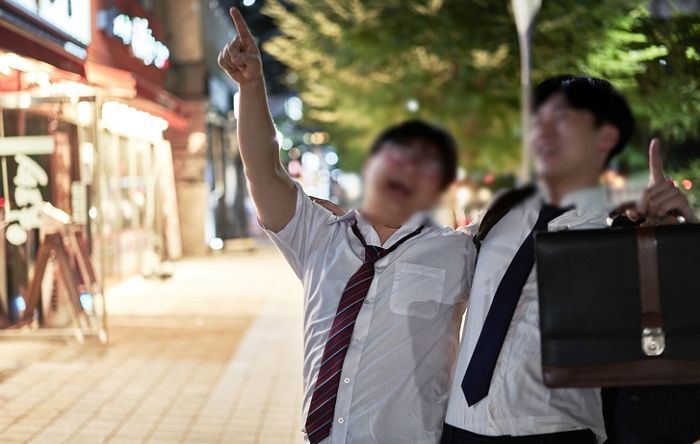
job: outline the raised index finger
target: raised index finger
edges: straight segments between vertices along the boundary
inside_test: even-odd
[[[663,182],[664,178],[663,167],[663,161],[661,157],[660,148],[660,144],[658,139],[654,138],[651,142],[649,148],[649,169],[650,173],[649,180],[651,185]]]
[[[242,15],[238,9],[233,6],[230,10],[230,14],[234,23],[236,29],[238,33],[241,40],[253,40],[253,37]]]

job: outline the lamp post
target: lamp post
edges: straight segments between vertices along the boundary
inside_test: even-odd
[[[530,53],[531,51],[531,32],[534,19],[541,6],[541,0],[511,0],[512,7],[518,35],[521,60],[521,118],[522,130],[521,167],[519,173],[519,179],[522,184],[530,180],[532,168],[532,161],[528,145],[528,136],[530,121],[531,83],[530,77],[531,65]]]

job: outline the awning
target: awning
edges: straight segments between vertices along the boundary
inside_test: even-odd
[[[105,89],[110,93],[121,98],[129,99],[136,106],[142,110],[163,118],[168,121],[170,127],[177,130],[185,130],[189,124],[189,117],[181,100],[161,87],[139,76],[128,71],[92,62],[87,62],[85,68],[86,78],[88,82]]]
[[[38,36],[28,32],[15,24],[6,20],[6,16],[0,13],[0,47],[9,51],[50,64],[62,70],[74,73],[80,76],[85,76],[84,65],[84,60],[69,53],[58,42],[51,39],[42,39]]]

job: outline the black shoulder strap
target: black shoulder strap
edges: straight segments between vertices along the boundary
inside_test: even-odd
[[[486,237],[491,229],[513,208],[534,194],[536,190],[535,186],[532,184],[509,190],[497,197],[487,210],[481,221],[476,235],[474,241],[478,251],[482,242]]]

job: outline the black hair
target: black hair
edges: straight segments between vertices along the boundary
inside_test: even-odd
[[[617,143],[610,152],[604,165],[607,167],[612,159],[621,152],[631,137],[634,126],[634,118],[627,101],[623,95],[613,87],[611,83],[603,79],[586,76],[563,75],[549,78],[540,83],[534,90],[532,106],[533,112],[537,111],[550,97],[561,92],[566,98],[571,107],[589,111],[594,115],[596,127],[605,124],[611,124],[619,130],[619,138]]]
[[[456,141],[450,133],[441,127],[419,120],[411,120],[389,127],[376,137],[370,148],[370,155],[372,156],[378,153],[386,142],[407,143],[417,141],[425,142],[434,147],[437,151],[440,157],[442,164],[442,174],[441,189],[445,189],[455,180],[458,158],[458,153]]]

